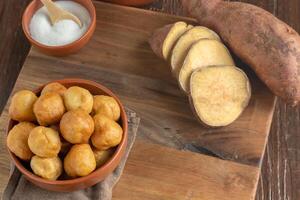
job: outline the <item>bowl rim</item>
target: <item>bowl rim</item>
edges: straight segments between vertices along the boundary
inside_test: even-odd
[[[53,50],[69,48],[74,46],[78,44],[80,44],[80,42],[86,39],[89,35],[93,33],[96,25],[96,9],[92,1],[93,0],[90,0],[90,2],[92,6],[92,16],[88,9],[83,5],[75,1],[75,2],[79,4],[88,10],[89,13],[91,18],[91,22],[88,28],[84,34],[81,37],[74,41],[70,43],[64,45],[56,46],[51,46],[43,44],[37,41],[33,38],[32,37],[30,33],[29,26],[26,25],[25,21],[25,17],[29,11],[29,8],[33,6],[34,6],[34,4],[38,3],[39,0],[32,0],[27,6],[22,16],[22,28],[24,33],[26,37],[30,42],[36,46],[46,49]],[[53,0],[56,1],[58,0]],[[72,1],[74,0],[69,0]]]
[[[127,147],[128,131],[128,121],[126,113],[124,107],[121,102],[119,98],[110,90],[104,86],[96,82],[88,80],[77,78],[69,78],[65,79],[61,79],[50,81],[45,84],[32,91],[36,94],[40,93],[44,86],[48,84],[53,82],[57,82],[62,84],[71,83],[81,83],[91,85],[101,90],[108,95],[114,98],[118,103],[120,107],[121,111],[122,126],[123,130],[123,135],[122,139],[120,143],[117,147],[114,153],[108,161],[104,165],[93,171],[93,172],[86,176],[81,177],[77,177],[73,179],[65,180],[50,180],[44,179],[36,175],[27,169],[23,165],[14,153],[9,150],[6,143],[7,152],[8,151],[11,159],[15,165],[21,172],[23,174],[28,177],[34,181],[39,182],[50,185],[71,185],[79,183],[84,182],[96,176],[101,176],[105,171],[109,169],[115,160],[119,160],[118,159],[120,155],[122,157],[124,152],[123,149]],[[6,133],[6,137],[13,126],[12,125],[14,121],[9,117]]]

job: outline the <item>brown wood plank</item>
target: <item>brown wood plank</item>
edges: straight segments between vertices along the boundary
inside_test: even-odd
[[[272,199],[281,200],[300,199],[300,193],[299,188],[300,186],[300,164],[299,166],[300,158],[300,147],[298,144],[300,137],[300,123],[299,125],[300,108],[295,108],[288,106],[283,102],[279,101],[275,113],[269,140],[269,144],[266,151],[263,168],[263,174],[258,188],[257,199],[263,200]],[[300,32],[300,25],[299,21],[300,15],[300,3],[298,0],[280,1],[274,1],[275,5],[274,13],[281,19],[293,27],[296,31]]]
[[[184,151],[179,151],[161,146],[143,142],[137,142],[134,147],[131,153],[123,175],[113,192],[113,199],[118,200],[124,199],[137,200],[155,200],[159,199],[168,200],[182,200],[186,199],[193,200],[199,199],[204,200],[214,200],[218,199],[227,200],[231,200],[235,199],[242,200],[247,200],[254,199],[256,182],[253,178],[258,174],[258,168],[226,161],[203,155]]]
[[[258,194],[258,199],[298,199],[299,195],[295,195],[299,187],[297,170],[299,173],[299,159],[297,156],[300,149],[299,145],[296,145],[299,136],[299,109],[287,107],[281,103],[278,107],[282,110],[274,116],[274,122],[268,147],[263,169],[264,175],[262,176],[263,184],[258,188],[262,188]],[[18,70],[16,70],[20,65],[16,59],[20,56],[24,58],[26,52],[26,48],[24,48],[24,38],[22,34],[15,35],[10,33],[18,32],[15,30],[21,30],[19,25],[16,27],[0,22],[0,32],[1,38],[8,41],[15,40],[19,42],[13,43],[5,43],[1,40],[0,49],[6,49],[0,54],[1,70],[5,67],[10,70],[3,76],[0,79],[0,86],[6,84],[13,84]],[[0,12],[1,16],[0,20],[4,19],[7,21],[20,22],[19,19],[15,13],[21,13],[20,9],[24,9],[25,3],[19,5],[19,1],[13,0],[4,0],[0,2]],[[299,12],[294,12],[299,8],[297,0],[280,0],[278,6],[280,9],[283,5],[285,8],[281,15],[286,17],[284,18],[299,31],[299,19]],[[146,8],[156,8],[153,10],[163,10],[163,12],[169,12],[178,14],[182,13],[178,4],[178,0],[158,0],[158,1]],[[248,0],[249,3],[253,3],[268,9],[272,10],[273,0]],[[14,12],[3,12],[5,6],[7,7],[8,3],[15,6],[14,8]],[[1,89],[1,101],[6,103],[6,98],[9,93],[5,92]],[[10,49],[15,48],[17,49],[10,58],[3,61],[3,59],[11,55]],[[284,186],[283,189],[278,190],[278,185]],[[6,165],[8,167],[7,159],[4,158]],[[9,28],[13,31],[5,31]],[[293,165],[289,164],[293,161]],[[290,193],[294,193],[293,197]],[[289,183],[291,187],[287,186]],[[280,130],[276,130],[280,127]],[[296,178],[290,178],[294,176]]]
[[[185,149],[200,152],[204,150],[210,154],[228,160],[249,164],[254,171],[249,171],[251,178],[251,188],[244,189],[247,194],[238,195],[234,192],[239,191],[239,187],[232,188],[232,194],[228,197],[253,197],[258,177],[258,173],[271,121],[275,98],[252,73],[248,72],[250,76],[254,89],[253,97],[249,106],[238,121],[230,126],[220,129],[211,129],[203,128],[194,118],[189,108],[188,101],[178,88],[176,81],[172,79],[167,64],[155,57],[147,44],[147,40],[154,29],[170,22],[187,19],[134,9],[100,3],[96,3],[98,16],[96,33],[90,43],[81,51],[77,54],[62,58],[49,57],[41,54],[33,49],[30,53],[19,76],[14,91],[22,88],[33,89],[46,81],[68,77],[77,77],[95,80],[113,89],[120,97],[126,106],[133,108],[142,118],[138,139],[178,149]],[[215,167],[210,166],[213,172],[219,170],[220,163],[229,163],[220,159],[203,156],[198,154],[202,163],[212,163],[211,159],[216,163]],[[0,161],[3,166],[2,180],[6,180],[8,165],[5,155]],[[215,174],[203,171],[201,172],[208,175],[207,180],[202,180],[201,184],[210,184],[210,179],[214,180]],[[139,174],[137,178],[142,182],[136,183],[139,190],[146,190]],[[166,179],[166,185],[171,180],[178,178],[178,174],[169,174],[170,179]],[[170,157],[178,161],[177,152],[180,158],[181,152],[177,150],[169,150],[177,154]],[[4,131],[7,110],[5,110],[2,120],[2,131]],[[222,180],[217,180],[215,187],[222,186]],[[139,156],[140,162],[147,162],[144,157]],[[232,162],[228,162],[235,166],[245,166]],[[187,187],[191,187],[193,182],[186,182]],[[211,196],[212,191],[207,191],[207,197]],[[224,193],[219,192],[219,198],[223,197]],[[161,159],[157,164],[164,164]],[[203,186],[198,183],[196,188]],[[132,162],[129,158],[128,165]],[[181,167],[175,170],[181,171]],[[127,191],[129,195],[133,191]],[[4,142],[3,135],[1,141]]]
[[[299,158],[297,157],[299,150],[299,145],[295,144],[298,138],[299,123],[297,123],[299,113],[299,109],[290,108],[281,103],[278,108],[282,108],[282,112],[276,112],[274,118],[274,122],[263,168],[263,173],[262,177],[263,183],[259,186],[258,199],[297,199],[300,195],[295,195],[299,186],[297,186],[297,181],[300,178],[290,178],[293,176],[299,171],[297,165]],[[0,32],[1,38],[6,40],[7,42],[1,42],[0,45],[1,52],[0,56],[1,70],[0,86],[3,86],[1,90],[1,101],[3,106],[10,91],[10,86],[6,89],[5,85],[13,85],[19,69],[20,65],[19,57],[24,58],[27,53],[28,45],[22,34],[10,34],[16,32],[21,32],[19,17],[15,13],[20,13],[25,8],[25,1],[22,1],[24,4],[19,4],[19,1],[13,0],[4,0],[0,2],[0,11],[1,15]],[[284,20],[286,20],[299,31],[299,19],[299,13],[295,12],[299,7],[297,7],[297,0],[284,0],[282,1],[278,1],[281,5],[278,5],[279,9],[283,6],[285,8],[280,13]],[[151,8],[154,10],[178,14],[182,14],[177,0],[160,0],[146,8]],[[248,3],[254,3],[263,7],[266,8],[273,4],[273,1],[261,0],[257,1],[249,0]],[[284,190],[278,190],[278,182],[283,186]],[[8,25],[7,22],[14,22],[11,24],[17,24],[17,26]],[[11,50],[15,48],[13,55],[11,57]],[[278,126],[284,127],[277,131]],[[290,130],[288,134],[286,134],[286,129]],[[281,172],[287,171],[287,175]],[[289,138],[288,143],[284,142]],[[5,19],[6,23],[1,23]],[[14,12],[11,12],[13,6]],[[10,42],[7,41],[16,41],[18,42]],[[10,28],[10,32],[6,30]],[[278,133],[281,137],[277,137]],[[289,164],[293,161],[293,165]],[[288,152],[288,155],[283,153]],[[8,160],[4,158],[5,162]],[[6,9],[10,11],[4,11]],[[287,186],[289,184],[292,186]]]
[[[0,70],[0,90],[1,94],[0,99],[0,113],[5,105],[8,97],[13,87],[18,74],[29,50],[29,44],[23,34],[21,26],[21,18],[23,11],[30,0],[24,0],[20,1],[16,0],[1,0],[0,3]]]

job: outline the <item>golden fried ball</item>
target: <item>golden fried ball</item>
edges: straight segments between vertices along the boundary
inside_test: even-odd
[[[95,157],[96,163],[97,168],[103,165],[110,159],[114,152],[114,149],[111,148],[107,150],[99,150],[95,148],[94,147],[93,152]]]
[[[84,110],[89,113],[92,111],[93,103],[93,97],[91,93],[87,90],[83,88],[77,86],[73,86],[73,87],[68,88],[64,95],[64,99],[65,105],[68,111],[73,110],[79,109],[80,108]]]
[[[59,157],[45,158],[44,158],[37,156],[33,156],[30,163],[31,168],[35,174],[45,179],[52,180],[56,180],[62,173],[62,163]]]
[[[112,120],[107,117],[100,114],[98,114],[94,116],[95,130],[91,138],[91,139],[93,146],[100,150],[105,150],[111,147],[117,146],[121,141],[123,133],[123,131],[120,125],[116,122]]]
[[[92,117],[85,111],[81,109],[80,109],[69,111],[65,114],[64,114],[60,122],[60,127],[61,133],[65,140],[66,140],[71,143],[75,144],[84,143],[88,143],[88,141],[94,130],[94,122]]]
[[[7,145],[10,151],[12,152],[18,157],[23,160],[30,160],[33,155],[28,145],[28,138],[31,131],[32,130],[36,127],[33,123],[27,122],[21,122],[15,126],[10,130],[8,135],[7,138]]]
[[[67,141],[61,136],[60,129],[58,124],[54,125],[51,125],[50,128],[51,128],[58,132],[60,136],[61,144],[61,148],[59,153],[61,157],[62,156],[66,155],[66,154],[69,150],[71,148],[72,144]]]
[[[68,176],[72,177],[85,176],[89,174],[95,170],[96,166],[96,164],[95,157],[91,148],[89,144],[77,144],[72,146],[72,147],[66,156],[64,160],[64,169]]]
[[[66,86],[65,88],[62,84],[55,82],[51,83],[50,83],[45,86],[41,92],[41,95],[43,95],[50,92],[50,93],[54,93],[52,92],[60,94],[62,97],[67,89],[66,90]]]
[[[21,122],[22,121],[35,121],[36,118],[35,117],[33,110],[33,106],[37,99],[38,99],[36,95],[32,92],[28,90],[21,90],[13,95],[10,106],[9,107],[9,116],[13,119]]]
[[[120,117],[120,108],[118,103],[113,97],[102,95],[96,95],[95,97],[94,95],[93,113],[97,114],[101,114],[104,115],[113,120],[117,122]]]
[[[59,122],[65,111],[64,103],[62,98],[59,94],[55,93],[46,93],[38,98],[38,99],[34,105],[33,111],[36,116],[37,120],[40,125],[45,126],[55,124]]]
[[[41,126],[35,128],[30,132],[28,140],[28,144],[31,151],[35,154],[41,157],[53,157],[57,156],[61,148],[61,143],[59,133],[53,129]]]

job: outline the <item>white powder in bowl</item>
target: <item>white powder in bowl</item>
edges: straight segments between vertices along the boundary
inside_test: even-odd
[[[45,45],[50,46],[60,46],[68,44],[73,42],[80,38],[87,30],[91,22],[90,16],[88,10],[84,7],[76,2],[70,1],[56,1],[55,3],[62,8],[70,12],[79,18],[82,23],[81,29],[78,24],[71,20],[62,20],[52,25],[49,17],[47,9],[43,7],[36,11],[31,20],[29,28],[32,38],[38,42]]]

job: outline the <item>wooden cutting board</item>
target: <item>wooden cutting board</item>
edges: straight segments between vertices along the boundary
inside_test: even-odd
[[[168,64],[156,57],[150,49],[147,41],[153,30],[166,24],[181,20],[195,24],[194,20],[149,11],[95,2],[97,13],[97,26],[95,34],[89,44],[78,53],[70,56],[61,58],[46,56],[32,48],[25,62],[17,81],[13,92],[22,89],[33,89],[48,81],[59,79],[74,77],[93,80],[103,84],[114,91],[121,99],[126,106],[136,111],[141,118],[137,140],[126,165],[124,173],[113,192],[113,199],[148,200],[190,200],[194,199],[209,200],[247,200],[254,199],[263,156],[268,136],[276,99],[248,68],[238,61],[240,67],[244,69],[250,77],[253,89],[253,95],[249,106],[238,120],[228,127],[216,129],[205,128],[198,123],[193,116],[186,97],[178,88],[176,81],[172,78]],[[7,105],[1,117],[1,128],[0,187],[3,192],[9,173],[9,161],[5,147],[5,131],[7,120]]]

